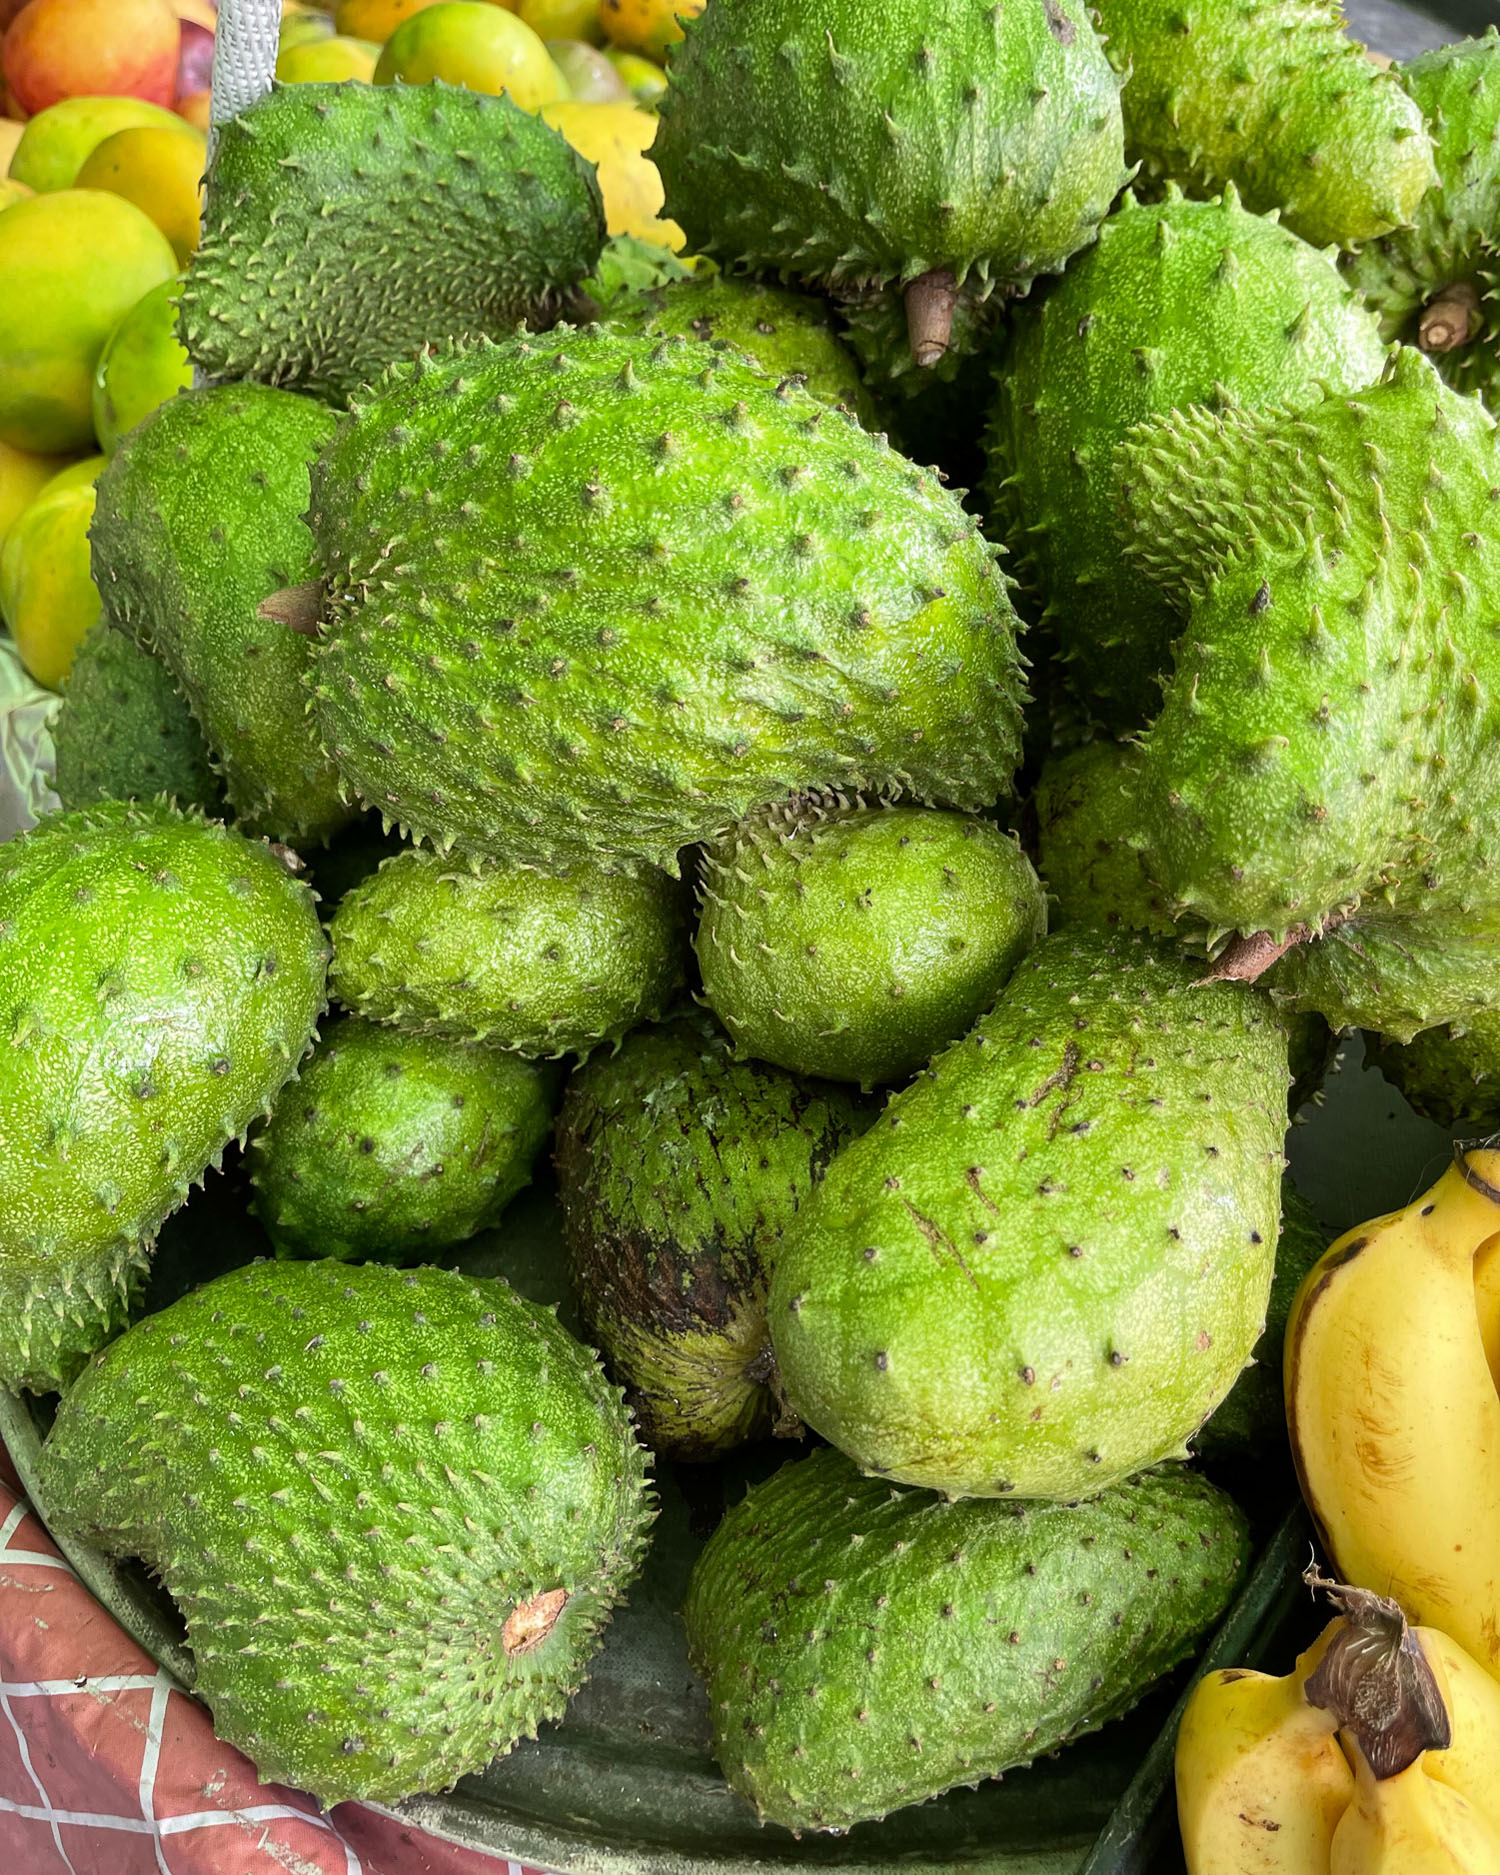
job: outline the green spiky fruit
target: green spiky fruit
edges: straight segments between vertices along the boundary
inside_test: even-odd
[[[1379,315],[1387,337],[1427,348],[1444,377],[1460,390],[1485,397],[1493,408],[1500,403],[1500,28],[1491,26],[1483,39],[1444,46],[1422,54],[1400,71],[1401,82],[1422,110],[1434,138],[1438,183],[1418,204],[1413,225],[1371,243],[1347,262],[1347,275]]]
[[[1250,1548],[1247,1522],[1227,1495],[1193,1473],[1174,1467],[1146,1475],[1083,1505],[950,1504],[864,1476],[838,1452],[822,1450],[775,1473],[728,1513],[695,1566],[684,1611],[691,1657],[707,1679],[716,1752],[729,1782],[766,1819],[800,1831],[841,1829],[1033,1760],[1128,1710],[1220,1617],[1247,1573]]]
[[[1046,931],[1046,898],[1017,842],[989,821],[917,808],[854,807],[813,798],[751,816],[704,859],[697,948],[706,999],[743,1053],[803,1074],[873,1086],[905,1079],[988,1009],[1019,960]]]
[[[147,1561],[179,1604],[217,1736],[250,1755],[262,1777],[309,1790],[326,1806],[348,1799],[391,1803],[478,1770],[560,1712],[583,1678],[603,1624],[638,1565],[651,1512],[642,1454],[617,1393],[555,1318],[494,1279],[326,1261],[252,1264],[219,1278],[133,1327],[98,1358],[65,1399],[39,1461],[62,1532]]]
[[[552,870],[582,858],[675,868],[680,847],[719,834],[754,806],[817,786],[867,787],[968,808],[990,803],[1007,787],[1016,757],[1020,693],[1011,608],[992,552],[955,498],[855,422],[796,385],[774,386],[746,363],[688,341],[636,339],[592,329],[453,351],[383,385],[333,440],[315,472],[312,518],[327,571],[327,616],[312,675],[325,748],[360,797],[425,838]]]
[[[955,1496],[1084,1497],[1175,1453],[1229,1392],[1262,1329],[1277,1232],[1288,1085],[1286,1035],[1267,998],[1239,987],[1196,987],[1197,971],[1142,939],[1077,930],[1047,939],[1019,964],[991,1013],[889,1103],[873,1129],[840,1153],[787,1234],[772,1280],[771,1325],[783,1391],[794,1412],[868,1470]]]
[[[101,476],[91,537],[93,574],[108,621],[157,656],[173,675],[221,768],[226,794],[242,826],[284,840],[322,841],[350,818],[336,776],[317,745],[302,685],[310,654],[309,639],[259,609],[272,594],[310,579],[314,571],[312,538],[302,517],[308,500],[308,462],[334,428],[333,414],[311,399],[249,383],[180,393],[132,430]]]
[[[348,895],[333,922],[333,982],[340,1002],[369,1018],[426,1034],[488,1043],[537,1057],[586,1052],[601,1042],[615,1042],[633,1026],[659,1016],[682,981],[683,913],[680,888],[659,872],[635,877],[582,865],[561,877],[490,864],[464,868],[423,849],[403,851]]]
[[[276,89],[221,127],[208,183],[202,238],[183,282],[177,329],[196,364],[215,377],[249,378],[343,400],[389,366],[444,338],[509,332],[524,320],[543,323],[599,258],[605,232],[602,204],[592,168],[554,130],[504,97],[434,83],[411,86],[293,84]]]
[[[1120,555],[1115,524],[1119,492],[1114,451],[1134,423],[1192,405],[1242,404],[1252,408],[1317,401],[1323,387],[1355,390],[1379,378],[1386,353],[1373,319],[1342,280],[1332,260],[1274,221],[1244,211],[1232,186],[1215,202],[1187,201],[1174,186],[1162,202],[1140,204],[1130,193],[1036,313],[1017,324],[1000,369],[988,438],[990,505],[998,533],[1016,552],[1020,581],[1085,713],[1124,730],[1147,721],[1161,700],[1157,682],[1180,624],[1171,604],[1140,568]]]
[[[947,345],[955,292],[1024,291],[1037,275],[1055,272],[1093,236],[1125,178],[1119,87],[1085,8],[1056,0],[1023,0],[1001,7],[984,0],[714,0],[675,50],[653,155],[667,186],[667,212],[685,229],[690,246],[732,266],[839,287],[892,286],[906,291],[913,353],[929,364]],[[917,280],[940,294],[948,318],[934,326],[910,289]]]
[[[1247,207],[1259,213],[1279,209],[1287,226],[1315,245],[1349,246],[1411,223],[1425,192],[1437,178],[1421,112],[1392,73],[1378,70],[1345,32],[1337,0],[1100,0],[1095,8],[1111,61],[1130,78],[1123,95],[1127,155],[1149,171],[1206,195],[1234,182]]]
[[[329,1028],[294,1085],[283,1091],[266,1126],[254,1137],[256,1209],[280,1255],[407,1263],[449,1247],[494,1224],[512,1197],[531,1181],[532,1166],[550,1131],[551,1105],[535,1068],[509,1055],[401,1032],[350,1017]]]
[[[1378,1069],[1395,1086],[1417,1113],[1445,1128],[1478,1127],[1492,1132],[1500,1122],[1500,1010],[1492,1008],[1474,1014],[1465,1021],[1431,1028],[1404,1044],[1383,1036],[1367,1038],[1366,1063]]]
[[[231,1141],[240,1138],[297,1068],[323,1006],[326,950],[310,895],[266,845],[160,802],[109,802],[47,819],[0,850],[0,1004],[9,1030],[0,1079],[0,1385],[45,1391],[67,1380],[119,1325],[143,1274],[157,1230]]]
[[[848,1091],[735,1059],[731,1046],[712,1020],[694,1012],[634,1033],[614,1055],[600,1055],[573,1075],[558,1122],[557,1160],[570,1274],[589,1333],[627,1388],[649,1446],[662,1456],[706,1460],[769,1430],[775,1417],[766,1303],[769,1274],[782,1236],[832,1155],[865,1120]]]
[[[88,806],[103,800],[147,798],[163,793],[185,807],[217,808],[222,796],[203,737],[165,667],[130,638],[101,620],[89,632],[74,657],[62,704],[51,728],[56,755],[55,790],[65,810]]]

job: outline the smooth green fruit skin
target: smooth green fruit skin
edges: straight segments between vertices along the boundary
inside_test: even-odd
[[[693,1571],[684,1613],[691,1657],[707,1680],[717,1756],[729,1782],[766,1819],[797,1830],[838,1830],[1028,1762],[1128,1711],[1224,1612],[1247,1573],[1251,1545],[1246,1520],[1228,1496],[1192,1472],[1172,1466],[1122,1485],[1083,1505],[950,1504],[864,1476],[841,1454],[827,1449],[781,1469],[728,1512]]]
[[[530,1182],[533,1164],[551,1130],[551,1105],[535,1068],[508,1055],[403,1033],[350,1017],[327,1030],[295,1084],[285,1090],[266,1126],[254,1137],[256,1210],[280,1255],[405,1264],[455,1245],[496,1223],[511,1198]]]
[[[633,877],[583,865],[560,877],[490,864],[465,867],[425,850],[405,850],[348,894],[332,923],[333,979],[339,1000],[366,1017],[420,1033],[483,1042],[535,1057],[582,1053],[660,1015],[682,980],[683,919],[680,889],[662,873]]]
[[[1017,321],[996,375],[996,399],[987,436],[989,503],[996,531],[1013,549],[1028,612],[1037,617],[1085,714],[1120,730],[1135,730],[1155,713],[1181,619],[1158,587],[1118,550],[1116,448],[1136,422],[1195,404],[1213,406],[1228,400],[1252,408],[1315,402],[1325,384],[1337,391],[1359,389],[1380,377],[1386,353],[1373,318],[1341,279],[1332,260],[1274,222],[1245,211],[1231,186],[1214,202],[1187,201],[1172,187],[1164,201],[1141,205],[1130,193],[1032,316]]]
[[[697,947],[705,998],[744,1054],[805,1074],[872,1086],[903,1080],[967,1030],[992,1003],[1020,959],[1047,931],[1043,889],[1017,842],[989,821],[917,808],[817,808],[753,815],[704,859]]]
[[[192,384],[192,366],[175,333],[176,304],[181,282],[172,280],[152,290],[116,325],[100,356],[93,383],[93,420],[100,448],[113,455],[124,436],[152,410]]]
[[[1418,344],[1421,312],[1426,302],[1453,284],[1467,284],[1478,294],[1480,326],[1467,345],[1432,356],[1443,376],[1460,391],[1483,396],[1493,408],[1500,402],[1500,110],[1500,29],[1492,25],[1482,39],[1458,42],[1423,53],[1399,70],[1401,83],[1422,110],[1434,139],[1438,184],[1417,204],[1413,226],[1387,234],[1348,258],[1345,273],[1379,315],[1386,338]]]
[[[773,1276],[770,1315],[782,1389],[792,1410],[866,1470],[956,1497],[1009,1495],[1071,1502],[1176,1454],[1230,1390],[1262,1329],[1277,1235],[1288,1085],[1286,1035],[1267,997],[1240,987],[1197,987],[1197,969],[1138,938],[1078,930],[1048,938],[1019,965],[992,1012],[889,1103],[874,1128],[839,1154],[787,1236]]]
[[[625,1383],[648,1445],[662,1457],[707,1460],[768,1431],[775,1419],[766,1300],[770,1270],[783,1235],[834,1152],[869,1120],[846,1090],[734,1059],[732,1047],[710,1018],[696,1011],[633,1033],[616,1054],[597,1056],[572,1076],[557,1127],[557,1163],[570,1274],[590,1337]]]
[[[949,269],[962,285],[972,274],[981,297],[993,285],[1022,289],[1039,273],[1054,272],[1092,237],[1125,179],[1119,88],[1084,7],[1032,0],[997,8],[987,0],[715,0],[674,48],[653,156],[666,186],[666,212],[686,230],[689,248],[741,268],[826,284],[904,283],[930,270]]]
[[[391,365],[449,337],[508,333],[527,317],[541,321],[594,266],[604,239],[604,212],[593,170],[556,132],[511,101],[437,83],[420,85],[296,84],[278,88],[223,127],[209,179],[201,241],[182,287],[179,332],[194,360],[213,377],[256,379],[343,401]]]
[[[132,431],[101,477],[93,531],[93,570],[108,621],[159,657],[177,681],[222,770],[226,792],[242,827],[283,840],[321,842],[352,817],[335,774],[318,747],[302,682],[310,657],[309,640],[258,610],[273,593],[309,580],[316,571],[313,543],[303,518],[308,498],[308,460],[334,427],[333,415],[314,400],[255,384],[233,384],[180,393]]]
[[[422,838],[552,870],[580,858],[675,869],[680,848],[723,832],[754,806],[814,787],[891,791],[968,809],[990,804],[1009,784],[1018,748],[1019,669],[1005,582],[975,523],[940,483],[797,385],[774,386],[746,363],[690,342],[561,329],[543,339],[457,349],[393,376],[336,435],[314,471],[311,518],[326,570],[327,607],[311,680],[325,748],[358,796]]]
[[[1473,1015],[1466,1021],[1429,1029],[1404,1044],[1385,1037],[1367,1036],[1366,1061],[1389,1080],[1417,1113],[1445,1128],[1480,1127],[1493,1131],[1500,1122],[1500,1011],[1492,1008]]]
[[[1126,153],[1149,171],[1205,195],[1234,182],[1248,208],[1263,213],[1278,209],[1287,227],[1315,245],[1347,247],[1412,222],[1424,194],[1437,180],[1421,110],[1405,93],[1395,74],[1377,69],[1344,30],[1340,9],[1324,0],[1187,0],[1101,0],[1094,10],[1112,63],[1129,77],[1123,95]]]
[[[603,1623],[638,1566],[652,1509],[643,1457],[617,1393],[555,1318],[493,1279],[322,1261],[253,1264],[219,1278],[133,1327],[100,1356],[65,1399],[39,1460],[64,1533],[148,1562],[180,1607],[218,1736],[251,1756],[262,1778],[311,1791],[325,1807],[347,1799],[386,1803],[452,1785],[558,1716],[582,1680]],[[528,1650],[514,1649],[516,1608],[556,1589],[567,1595],[552,1627]]]
[[[75,654],[61,707],[51,727],[57,763],[53,786],[65,810],[87,807],[101,801],[169,796],[181,807],[217,811],[222,797],[204,739],[164,666],[130,638],[101,620],[93,627]]]
[[[0,1384],[44,1391],[66,1382],[120,1324],[160,1226],[231,1141],[240,1139],[298,1067],[323,1007],[326,949],[310,896],[267,846],[163,803],[108,803],[53,817],[0,849],[0,1000],[9,1030],[0,1082]]]

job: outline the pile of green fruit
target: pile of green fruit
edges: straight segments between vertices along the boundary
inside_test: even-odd
[[[725,1777],[769,1823],[837,1831],[1031,1760],[1116,1717],[1199,1644],[1245,1579],[1252,1524],[1216,1479],[1281,1459],[1280,1330],[1322,1234],[1283,1175],[1285,1131],[1345,1027],[1375,1031],[1387,1069],[1439,1114],[1500,1114],[1500,436],[1483,400],[1499,393],[1500,34],[1380,72],[1321,0],[1209,6],[1191,33],[1161,0],[711,0],[673,51],[654,157],[699,264],[652,271],[605,237],[591,166],[510,102],[427,86],[303,85],[271,94],[222,140],[179,324],[218,382],[176,394],[127,435],[99,479],[91,549],[104,617],[80,654],[58,727],[59,813],[0,851],[0,1383],[63,1394],[42,1474],[65,1532],[150,1564],[179,1603],[219,1733],[325,1803],[445,1788],[562,1714],[634,1574],[652,1569],[650,1464],[707,1464],[754,1440],[807,1441],[728,1512],[698,1561],[683,1614]],[[142,1313],[155,1237],[195,1184],[243,1146],[268,1257]],[[583,1343],[505,1284],[451,1267],[539,1170],[550,1146]]]

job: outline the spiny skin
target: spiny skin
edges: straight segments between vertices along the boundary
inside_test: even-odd
[[[308,497],[307,463],[335,426],[332,414],[313,400],[252,383],[179,393],[132,431],[101,476],[91,537],[93,574],[108,622],[157,656],[173,675],[220,765],[226,793],[242,827],[281,840],[321,842],[351,817],[333,770],[318,748],[301,685],[310,657],[309,640],[257,610],[270,595],[314,575],[313,540],[302,517]]]
[[[557,871],[579,858],[676,869],[679,848],[720,833],[752,807],[810,787],[840,785],[977,808],[1006,790],[1017,756],[1020,689],[1012,610],[992,551],[955,498],[855,422],[794,384],[773,385],[739,358],[683,340],[652,341],[592,329],[457,349],[387,381],[338,433],[314,471],[312,521],[327,572],[328,607],[311,679],[325,748],[358,795],[423,838]]]
[[[590,1336],[625,1383],[650,1447],[662,1456],[706,1460],[767,1431],[775,1417],[766,1306],[769,1272],[783,1234],[836,1149],[869,1122],[849,1091],[734,1058],[732,1047],[710,1018],[692,1011],[634,1033],[614,1055],[599,1055],[573,1075],[558,1122],[557,1161],[570,1273]]]
[[[994,287],[1023,292],[1037,274],[1055,272],[1093,236],[1125,178],[1119,89],[1086,10],[1068,0],[1020,0],[1002,7],[985,0],[714,0],[676,49],[652,155],[664,178],[668,213],[684,227],[691,247],[733,266],[826,285],[902,285],[931,270],[948,270],[979,299]]]
[[[194,361],[213,377],[258,379],[342,401],[394,363],[446,337],[508,332],[524,319],[541,317],[595,265],[605,237],[602,202],[592,168],[556,132],[510,100],[435,83],[412,86],[295,84],[277,88],[222,128],[209,180],[202,239],[184,279],[177,328]]]
[[[280,1255],[408,1263],[462,1241],[497,1222],[506,1205],[531,1180],[532,1166],[551,1129],[551,1104],[536,1070],[511,1056],[384,1028],[351,1016],[328,1029],[294,1084],[277,1101],[270,1120],[251,1142],[257,1156],[255,1208]]]
[[[1500,1121],[1500,1011],[1492,1008],[1473,1015],[1467,1022],[1431,1028],[1404,1045],[1385,1037],[1367,1037],[1366,1063],[1379,1069],[1418,1113],[1444,1127],[1470,1126],[1493,1130]]]
[[[903,1080],[968,1028],[989,1007],[1019,960],[1046,932],[1046,902],[1038,880],[1016,841],[990,822],[919,808],[851,806],[815,798],[751,815],[704,857],[697,949],[706,1000],[733,1037],[739,1052],[800,1073],[871,1086]]]
[[[181,1610],[217,1735],[250,1755],[262,1777],[309,1790],[326,1806],[349,1799],[391,1803],[478,1770],[560,1712],[583,1678],[604,1621],[638,1567],[653,1506],[627,1413],[589,1351],[502,1282],[445,1271],[325,1262],[254,1264],[219,1278],[133,1327],[101,1354],[65,1399],[39,1460],[63,1529],[120,1555],[139,1555],[159,1574]],[[564,1590],[551,1628],[524,1648],[524,1606]]]
[[[1344,31],[1338,0],[1099,0],[1095,9],[1111,61],[1130,78],[1123,95],[1127,156],[1144,161],[1148,171],[1208,195],[1235,182],[1247,207],[1259,213],[1278,208],[1287,227],[1314,244],[1346,247],[1411,223],[1436,174],[1421,112],[1391,73],[1378,70]]]
[[[581,864],[564,876],[482,863],[467,869],[426,850],[406,850],[349,893],[332,922],[333,981],[339,1000],[366,1017],[420,1033],[488,1043],[537,1057],[582,1053],[660,1015],[683,980],[682,891],[660,872],[635,877]]]
[[[1332,396],[1298,414],[1188,411],[1138,428],[1121,452],[1129,553],[1188,614],[1160,715],[1140,739],[1134,843],[1171,916],[1207,927],[1211,941],[1227,931],[1285,933],[1384,898],[1381,914],[1490,923],[1500,894],[1483,804],[1500,797],[1500,664],[1493,626],[1500,613],[1500,541],[1493,524],[1500,440],[1481,404],[1450,391],[1419,352],[1400,351],[1379,385],[1353,396]]]
[[[1413,226],[1375,240],[1347,261],[1346,274],[1380,316],[1385,336],[1416,344],[1423,305],[1452,284],[1468,284],[1478,295],[1480,328],[1467,345],[1433,356],[1438,368],[1457,389],[1500,403],[1500,30],[1493,26],[1483,37],[1427,51],[1400,70],[1401,81],[1424,114],[1434,138],[1438,184],[1425,195],[1415,211]]]
[[[950,1504],[861,1475],[842,1454],[825,1449],[781,1469],[728,1512],[694,1569],[684,1612],[691,1656],[708,1681],[716,1752],[729,1783],[767,1819],[797,1830],[838,1830],[1034,1759],[1128,1710],[1213,1625],[1245,1578],[1250,1552],[1248,1526],[1233,1501],[1199,1476],[1174,1466],[1148,1474],[1083,1505]]]
[[[1162,202],[1140,204],[1130,193],[1041,306],[1016,326],[996,376],[996,398],[987,439],[990,506],[996,530],[1016,554],[1021,584],[1086,715],[1121,729],[1135,729],[1152,714],[1179,622],[1163,592],[1118,550],[1115,448],[1136,422],[1195,404],[1287,405],[1317,401],[1324,383],[1336,390],[1359,389],[1380,377],[1386,353],[1373,318],[1341,279],[1333,261],[1272,220],[1245,212],[1232,185],[1214,202],[1188,201],[1172,186]]]
[[[1046,939],[1017,968],[991,1013],[889,1103],[873,1129],[838,1155],[786,1237],[773,1277],[769,1314],[782,1387],[792,1410],[868,1470],[958,1497],[1012,1495],[1068,1501],[1092,1494],[1181,1449],[1233,1386],[1263,1326],[1277,1231],[1288,1081],[1286,1035],[1266,997],[1238,986],[1196,987],[1197,970],[1138,938],[1077,930]]]
[[[293,1074],[323,1009],[326,950],[312,900],[267,846],[160,802],[110,802],[52,817],[0,849],[0,1001],[8,1028],[0,1079],[0,1385],[44,1391],[64,1383],[119,1325],[161,1224]]]
[[[56,754],[55,790],[65,810],[113,799],[149,798],[164,793],[183,806],[214,811],[221,803],[221,792],[204,739],[164,666],[126,635],[101,620],[92,628],[75,655],[61,707],[51,727]]]

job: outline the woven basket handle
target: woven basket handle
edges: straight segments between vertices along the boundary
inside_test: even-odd
[[[276,62],[281,15],[281,0],[219,0],[211,79],[210,128],[210,158],[213,150],[217,127],[235,117],[270,90]]]

